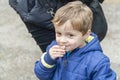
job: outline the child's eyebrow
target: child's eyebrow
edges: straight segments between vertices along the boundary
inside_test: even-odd
[[[72,32],[68,32],[70,31],[66,32],[66,34],[75,34]]]

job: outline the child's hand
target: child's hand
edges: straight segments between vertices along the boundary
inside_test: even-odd
[[[51,47],[49,51],[49,53],[52,59],[57,59],[55,58],[63,57],[65,54],[65,46],[62,46],[56,45],[52,47]]]

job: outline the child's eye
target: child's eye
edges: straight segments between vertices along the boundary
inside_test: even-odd
[[[62,34],[60,32],[56,32],[56,35],[59,36]]]
[[[68,37],[71,38],[75,35],[72,34],[69,34]]]

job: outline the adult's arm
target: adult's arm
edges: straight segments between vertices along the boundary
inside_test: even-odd
[[[53,30],[54,30],[54,27],[52,21],[51,23],[52,17],[50,13],[49,12],[48,14],[45,8],[44,8],[42,3],[38,2],[38,0],[34,0],[34,6],[31,4],[27,2],[29,2],[29,0],[19,0],[19,2],[16,1],[18,0],[9,0],[9,3],[14,10],[19,14],[23,21],[24,22],[33,24],[37,26],[39,26],[46,29]],[[29,10],[30,7],[32,8],[30,9]],[[32,7],[30,6],[32,5]]]

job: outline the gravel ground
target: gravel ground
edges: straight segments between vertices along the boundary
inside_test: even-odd
[[[8,4],[8,0],[0,0],[0,80],[37,80],[36,76],[35,76],[33,71],[34,63],[40,57],[41,51],[32,38],[25,27],[25,26],[19,17],[16,13]],[[106,1],[102,4],[104,12],[108,22],[108,26],[109,28],[107,34],[105,38],[101,43],[101,44],[106,55],[110,58],[111,62],[111,66],[114,71],[116,72],[118,77],[117,80],[120,80],[120,69],[119,71],[120,65],[120,51],[118,51],[119,49],[120,43],[118,43],[120,40],[120,21],[119,23],[120,17],[120,0],[104,0]]]

